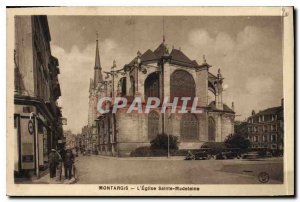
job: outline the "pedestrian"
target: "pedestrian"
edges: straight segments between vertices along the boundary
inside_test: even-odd
[[[77,167],[76,169],[78,159],[75,157],[75,159],[73,161],[72,171],[73,173],[73,177],[75,181],[78,179],[77,171]],[[73,155],[75,155],[74,152]]]
[[[62,148],[59,153],[60,153],[60,157],[61,155],[63,162],[64,160],[66,151],[65,148]]]
[[[56,150],[56,152],[58,156],[58,161],[56,173],[56,179],[57,181],[61,181],[62,177],[62,165],[63,161],[62,163],[63,160],[60,154],[60,152],[57,152]]]
[[[74,156],[71,150],[69,149],[67,149],[64,160],[65,177],[65,179],[67,179],[71,180],[72,176],[72,166],[74,162]]]
[[[59,158],[55,149],[51,149],[51,151],[49,155],[49,161],[50,175],[50,179],[54,178],[55,176],[56,178],[56,169],[58,164],[58,160]]]

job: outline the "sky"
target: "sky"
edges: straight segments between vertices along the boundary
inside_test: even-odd
[[[219,67],[224,80],[223,102],[229,106],[234,102],[236,114],[236,120],[242,120],[249,116],[252,110],[258,111],[270,107],[279,106],[283,97],[282,34],[282,25],[280,17],[195,17],[173,17],[164,17],[165,24],[164,28],[166,43],[170,49],[174,48],[181,49],[191,60],[197,60],[201,65],[204,54],[208,63],[212,66],[209,71],[216,74]],[[100,60],[103,71],[108,71],[116,59],[117,68],[121,68],[135,57],[138,51],[143,52],[156,49],[163,39],[163,17],[139,16],[48,16],[51,39],[51,49],[52,55],[58,58],[60,71],[59,79],[62,95],[58,101],[62,109],[63,116],[68,119],[68,124],[63,129],[69,129],[76,133],[80,133],[83,126],[87,124],[88,118],[88,96],[89,82],[93,75],[95,59],[96,33],[99,33]]]

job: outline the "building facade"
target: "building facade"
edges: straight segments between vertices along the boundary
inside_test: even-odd
[[[63,133],[64,131],[64,136],[66,139],[66,148],[68,149],[72,149],[76,147],[77,145],[77,140],[76,142],[77,136],[74,134],[73,134],[71,130],[64,130]]]
[[[262,110],[257,113],[253,110],[251,116],[247,119],[248,137],[251,143],[252,148],[274,150],[283,151],[284,118],[283,109],[284,109],[283,104],[283,99],[281,106],[274,107]]]
[[[48,155],[51,149],[58,147],[58,142],[63,136],[61,119],[62,115],[61,110],[57,103],[57,99],[61,96],[60,85],[58,80],[59,68],[58,59],[52,56],[50,45],[51,38],[48,25],[47,16],[15,16],[15,27],[14,74],[15,81],[14,90],[14,107],[15,151],[15,164],[14,169],[16,173],[28,172],[38,175],[40,170],[46,168],[48,164]]]
[[[118,69],[115,60],[109,72],[102,72],[97,39],[96,44],[96,57],[94,71],[94,79],[90,81],[89,118],[89,126],[91,130],[93,144],[93,148],[98,150],[102,154],[121,156],[127,156],[138,147],[150,145],[150,141],[156,137],[159,133],[174,135],[178,137],[180,149],[199,149],[203,143],[211,141],[221,142],[225,139],[227,135],[233,133],[235,114],[233,110],[223,103],[222,94],[223,96],[223,79],[220,68],[217,75],[213,75],[209,70],[211,67],[206,61],[204,56],[202,64],[198,64],[196,60],[191,60],[179,49],[173,49],[169,51],[164,41],[153,51],[149,49],[144,53],[138,51],[136,56],[127,64]],[[172,103],[175,97],[181,98],[183,97],[198,98],[196,108],[203,113],[191,113],[192,101],[188,102],[187,109],[189,113],[171,113],[170,110],[165,113],[161,113],[162,104],[148,113],[126,113],[129,106],[138,97],[142,103],[142,107],[144,110],[148,97],[158,97],[161,101],[168,97]],[[97,103],[99,99],[104,97],[123,97],[127,98],[127,106],[116,113],[108,112],[101,115],[97,110]],[[109,101],[102,107],[111,109],[112,105]],[[178,100],[177,110],[181,109],[181,104]],[[102,74],[107,76],[103,79]]]

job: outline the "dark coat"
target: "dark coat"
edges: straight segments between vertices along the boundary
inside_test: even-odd
[[[61,157],[63,160],[64,162],[66,152],[65,148],[64,150],[63,148],[60,152]]]
[[[55,151],[51,151],[49,155],[49,164],[54,165],[58,164],[59,160],[59,156]]]
[[[74,156],[72,152],[71,151],[67,151],[65,154],[64,163],[66,166],[69,166],[73,164],[74,160]]]

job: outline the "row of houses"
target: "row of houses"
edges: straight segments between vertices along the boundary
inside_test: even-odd
[[[64,142],[62,123],[62,115],[61,108],[58,104],[57,101],[61,94],[60,84],[58,78],[60,72],[58,59],[52,55],[50,44],[51,38],[48,23],[47,16],[15,16],[15,38],[14,61],[14,155],[14,170],[16,176],[33,175],[39,176],[40,171],[48,167],[48,155],[51,149],[58,149]]]

